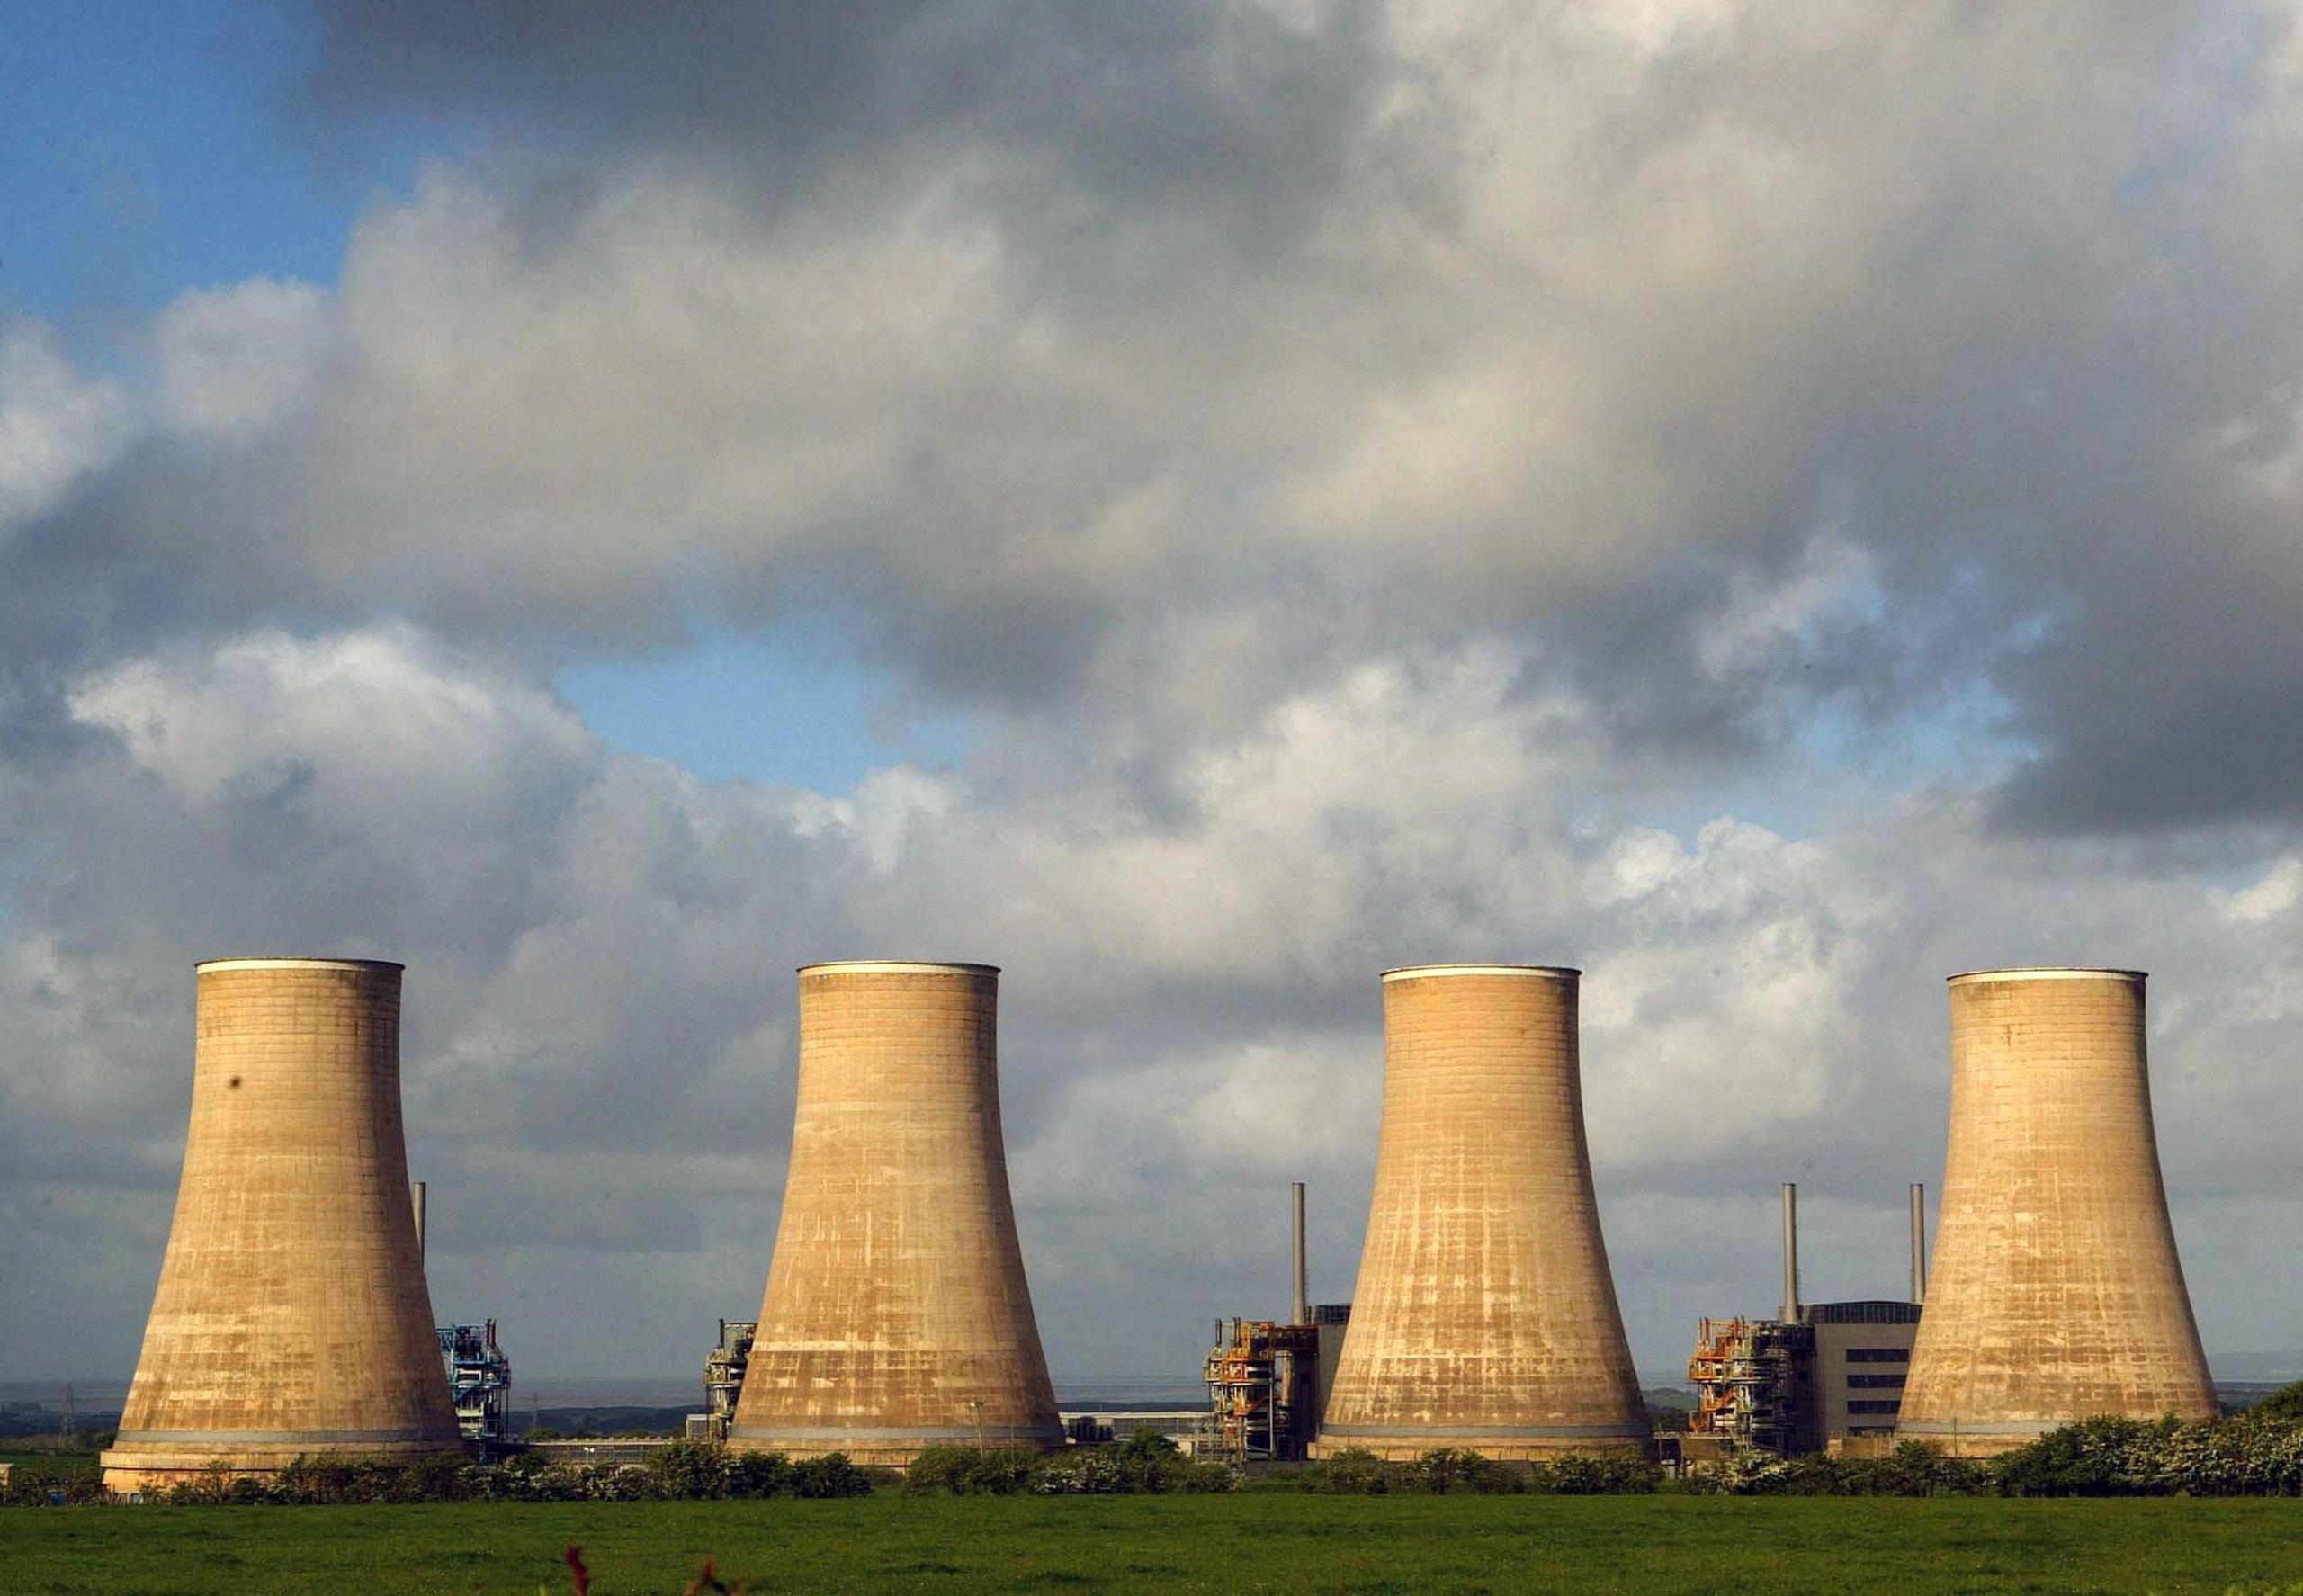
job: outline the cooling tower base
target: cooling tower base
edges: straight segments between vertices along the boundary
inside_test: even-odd
[[[468,1455],[460,1443],[444,1444],[434,1439],[331,1441],[313,1437],[264,1443],[202,1442],[194,1439],[156,1437],[116,1446],[99,1455],[105,1487],[115,1493],[163,1491],[178,1484],[198,1484],[218,1478],[272,1478],[300,1459],[404,1465],[434,1457],[464,1457]]]
[[[775,1430],[738,1427],[730,1431],[727,1443],[730,1450],[782,1454],[794,1460],[839,1452],[859,1466],[905,1468],[925,1450],[943,1447],[990,1449],[1058,1450],[1067,1440],[1061,1426],[985,1426],[963,1429],[824,1429]]]
[[[2070,1418],[1968,1425],[1953,1422],[1906,1422],[1897,1424],[1895,1439],[1898,1442],[1916,1440],[1940,1451],[1948,1457],[1974,1459],[1993,1457],[2023,1446],[2057,1429],[2082,1421],[2078,1415]]]
[[[1569,1455],[1645,1454],[1651,1443],[1647,1432],[1617,1427],[1497,1428],[1485,1427],[1417,1430],[1327,1426],[1309,1447],[1308,1455],[1316,1461],[1347,1451],[1364,1451],[1388,1461],[1412,1461],[1438,1449],[1467,1450],[1499,1462],[1536,1462]]]

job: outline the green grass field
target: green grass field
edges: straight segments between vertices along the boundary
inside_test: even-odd
[[[13,1450],[0,1447],[0,1462],[58,1474],[93,1473],[98,1468],[99,1454],[94,1451],[61,1452],[40,1450]]]
[[[1062,1499],[873,1499],[837,1502],[310,1508],[12,1510],[0,1513],[0,1589],[13,1596],[90,1592],[219,1596],[227,1592],[565,1592],[560,1548],[580,1543],[599,1596],[680,1592],[709,1554],[723,1575],[775,1593],[902,1592],[2303,1592],[2303,1502],[2292,1501],[2076,1501],[1470,1497],[1344,1499],[1257,1493],[1232,1497]]]

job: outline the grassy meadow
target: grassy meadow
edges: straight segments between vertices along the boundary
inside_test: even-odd
[[[11,1449],[0,1446],[0,1463],[61,1475],[94,1473],[98,1469],[100,1454],[95,1450]]]
[[[780,1593],[1060,1592],[2303,1592],[2303,1502],[2293,1500],[1935,1500],[1685,1497],[1323,1497],[1254,1492],[1232,1496],[1099,1498],[871,1498],[856,1500],[302,1508],[17,1509],[0,1513],[0,1588],[13,1596],[349,1592],[561,1593],[570,1588],[560,1549],[581,1545],[596,1596],[683,1592],[710,1556],[723,1579]]]

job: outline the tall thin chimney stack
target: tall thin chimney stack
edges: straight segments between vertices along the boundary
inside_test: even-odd
[[[1291,1183],[1292,1248],[1292,1323],[1300,1324],[1310,1323],[1306,1249],[1305,1185],[1301,1181]]]
[[[1788,1323],[1798,1323],[1800,1316],[1797,1224],[1797,1188],[1795,1183],[1786,1182],[1781,1187],[1781,1206],[1783,1256],[1783,1291],[1782,1321]]]
[[[1925,1188],[1923,1183],[1913,1182],[1909,1188],[1911,1261],[1910,1266],[1911,1300],[1917,1305],[1925,1301],[1926,1274]]]

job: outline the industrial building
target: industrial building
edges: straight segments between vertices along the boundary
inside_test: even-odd
[[[403,1458],[461,1449],[423,1275],[403,1139],[399,1055],[401,965],[379,961],[282,957],[212,960],[197,966],[191,1114],[177,1202],[150,1316],[115,1445],[103,1455],[106,1484],[120,1492],[166,1486],[219,1466],[237,1476],[273,1474],[300,1456],[351,1455]]]
[[[1242,1462],[1302,1457],[1317,1422],[1307,1371],[1317,1367],[1317,1330],[1309,1324],[1236,1319],[1217,1322],[1218,1339],[1204,1364],[1203,1377],[1209,1391],[1209,1425],[1204,1451]]]
[[[930,1445],[1060,1447],[1065,1440],[1037,1331],[1016,1231],[1000,1125],[996,1047],[998,971],[989,965],[880,961],[812,964],[799,971],[800,1038],[797,1100],[783,1211],[765,1295],[728,1439],[730,1447],[804,1456],[840,1450],[861,1463],[902,1466]]]
[[[1688,1371],[1697,1399],[1680,1455],[1690,1463],[1726,1450],[1749,1449],[1782,1455],[1884,1449],[1893,1438],[1926,1287],[1924,1195],[1921,1185],[1910,1188],[1912,1300],[1872,1299],[1807,1303],[1800,1296],[1796,1185],[1782,1186],[1784,1294],[1780,1317],[1774,1319],[1703,1319]]]
[[[2146,1067],[2144,973],[2112,969],[2030,968],[1977,971],[1950,977],[1951,1098],[1948,1155],[1928,1311],[1913,1349],[1896,1431],[1964,1456],[1989,1456],[2087,1416],[2209,1418],[2218,1411],[2181,1269],[2158,1161]]]
[[[720,1319],[716,1342],[706,1357],[703,1372],[705,1411],[686,1416],[686,1431],[689,1439],[724,1441],[730,1428],[748,1368],[750,1349],[757,1326],[756,1322],[734,1321]]]
[[[1358,1448],[1397,1458],[1454,1447],[1519,1461],[1561,1452],[1644,1448],[1650,1434],[1601,1236],[1583,1123],[1578,1046],[1576,970],[1555,967],[1455,964],[1394,969],[1383,976],[1385,1052],[1381,1133],[1374,1192],[1352,1310],[1313,1455]]]
[[[512,1375],[510,1361],[498,1342],[495,1321],[477,1324],[459,1324],[438,1327],[437,1337],[460,1434],[483,1458],[498,1451],[508,1442]]]
[[[1304,1185],[1291,1185],[1291,1314],[1286,1322],[1238,1318],[1217,1321],[1216,1340],[1204,1362],[1203,1377],[1208,1391],[1208,1411],[1196,1439],[1196,1452],[1241,1463],[1304,1458],[1316,1438],[1349,1319],[1350,1305],[1311,1305],[1308,1299]]]

